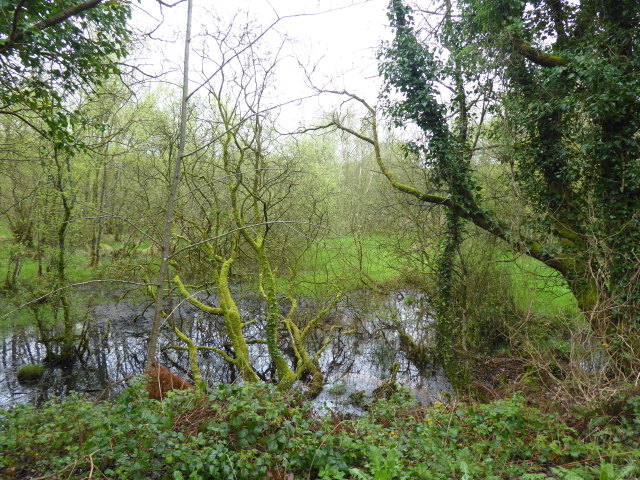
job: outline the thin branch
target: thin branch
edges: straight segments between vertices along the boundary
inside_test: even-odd
[[[292,221],[282,220],[280,221],[268,221],[244,226],[233,229],[227,232],[189,245],[178,250],[168,257],[170,259],[190,249],[218,239],[223,238],[231,234],[248,229],[267,225],[278,224],[292,225],[290,224],[309,225],[328,230],[327,227],[309,222]]]
[[[111,218],[116,218],[122,220],[127,223],[131,226],[137,231],[157,246],[160,246],[160,242],[145,232],[128,219],[125,217],[120,216],[86,204],[81,203],[83,202],[76,201],[77,204],[83,207],[91,209],[99,212],[105,214],[103,217],[85,217],[88,218],[102,218],[106,217]]]
[[[238,122],[234,124],[212,139],[190,152],[183,155],[183,158],[187,158],[200,152],[223,138],[228,134],[233,132],[250,120],[258,116],[260,116],[287,105],[309,99],[318,95],[314,93],[314,94],[298,97],[263,109],[254,113],[249,114]]]
[[[96,7],[104,1],[102,0],[88,0],[61,12],[49,18],[36,23],[32,27],[28,27],[21,30],[14,30],[11,36],[8,37],[6,43],[0,47],[0,55],[5,55],[20,44],[25,38],[27,32],[35,30],[41,31],[64,22],[65,21],[70,18],[76,16],[85,11]]]
[[[194,94],[211,81],[226,65],[252,47],[269,32],[274,29],[277,24],[284,20],[293,18],[310,17],[317,16],[349,8],[357,4],[353,4],[345,6],[318,12],[293,14],[283,16],[279,16],[276,11],[277,18],[245,46],[239,50],[233,52],[233,55],[220,64],[218,68],[190,93],[187,98],[191,98]],[[366,3],[366,1],[362,1],[361,3]]]
[[[237,365],[237,361],[222,350],[214,347],[206,346],[197,346],[198,350],[203,350],[212,351],[219,354],[220,355],[229,363],[235,365]]]
[[[165,2],[161,0],[156,0],[159,4],[168,8],[172,8],[186,1],[188,0],[178,0],[175,2],[171,4]]]
[[[204,187],[209,186],[226,179],[236,176],[241,176],[245,174],[261,171],[268,171],[272,170],[279,171],[287,171],[283,168],[259,168],[257,169],[252,169],[239,172],[235,172],[218,178],[212,181],[206,183],[202,185],[199,185],[195,188],[178,197],[177,196],[177,201],[181,199]]]
[[[327,336],[323,344],[317,352],[313,356],[313,360],[317,361],[331,343],[335,340],[335,336],[333,336],[333,332],[339,330],[343,330],[346,326],[338,325],[334,325],[330,327],[328,333],[327,331]],[[351,334],[356,333],[355,329],[342,332],[344,334]]]
[[[33,124],[32,122],[25,117],[14,111],[6,110],[0,110],[0,114],[5,114],[13,116],[17,118],[21,121],[27,125],[44,138],[48,138],[46,131],[41,129]]]
[[[202,350],[211,351],[216,353],[222,356],[224,360],[233,365],[237,365],[237,361],[222,350],[215,347],[207,346],[196,346],[196,350]],[[166,348],[170,349],[182,351],[188,351],[188,348],[186,347],[172,345]]]

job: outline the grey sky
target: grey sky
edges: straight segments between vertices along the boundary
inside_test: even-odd
[[[318,85],[330,85],[337,89],[347,89],[374,101],[379,88],[375,54],[381,39],[387,34],[386,23],[386,12],[387,0],[270,0],[241,0],[222,2],[195,0],[194,32],[199,32],[203,28],[211,28],[210,12],[217,14],[223,24],[239,11],[247,11],[257,24],[266,27],[279,17],[292,16],[279,21],[274,31],[263,38],[263,47],[278,46],[281,37],[285,36],[290,40],[284,50],[276,77],[275,93],[272,97],[273,102],[284,101],[310,94],[304,76],[298,65],[298,61],[309,66],[316,65],[312,80]],[[170,9],[163,9],[164,19],[149,41],[150,52],[147,61],[149,69],[178,69],[182,60],[182,45],[179,36],[185,22],[186,2]],[[341,99],[326,96],[320,99],[312,99],[284,107],[280,121],[287,128],[294,128],[299,123],[308,123],[323,110],[331,110]],[[156,27],[161,16],[156,3],[144,2],[134,15],[134,22],[140,28],[149,30]],[[205,70],[209,67],[194,62],[194,70]],[[194,72],[193,79],[197,82],[198,74]],[[168,75],[175,80],[180,77]],[[144,7],[150,7],[145,14]]]

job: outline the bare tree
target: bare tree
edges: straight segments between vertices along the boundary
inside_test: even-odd
[[[189,99],[189,61],[193,4],[192,0],[188,0],[185,40],[184,47],[183,77],[178,150],[176,155],[167,203],[164,226],[164,232],[161,247],[161,260],[157,283],[157,289],[154,307],[154,314],[149,339],[146,364],[147,368],[154,361],[157,353],[158,336],[162,319],[162,311],[164,303],[164,286],[166,282],[168,271],[169,253],[171,245],[174,220],[174,212],[177,194],[180,181],[181,171],[186,139],[187,111]]]

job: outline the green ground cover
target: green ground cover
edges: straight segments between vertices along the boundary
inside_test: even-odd
[[[401,390],[388,400],[375,402],[364,417],[347,419],[334,414],[319,416],[298,394],[285,395],[264,384],[239,386],[218,385],[205,394],[181,393],[163,402],[149,401],[139,387],[131,387],[114,402],[93,403],[78,396],[48,403],[41,408],[22,406],[0,413],[0,476],[5,479],[29,478],[198,479],[288,479],[357,480],[524,479],[607,480],[633,478],[640,474],[640,452],[636,440],[640,434],[640,396],[624,399],[625,415],[614,421],[605,415],[585,419],[578,430],[556,415],[544,413],[530,406],[519,396],[486,404],[460,404],[427,408],[418,407],[408,393]]]
[[[564,279],[555,271],[538,260],[524,256],[519,256],[515,259],[513,254],[506,253],[496,255],[496,260],[502,263],[501,270],[511,278],[512,291],[518,305],[521,309],[543,314],[551,315],[556,314],[573,316],[579,312],[577,302]]]
[[[313,290],[310,286],[315,286],[321,292],[329,287],[325,285],[339,285],[347,291],[368,286],[402,284],[402,273],[417,267],[407,259],[397,254],[390,246],[390,239],[383,235],[365,235],[360,237],[342,236],[328,238],[316,244],[305,253],[298,269],[297,281],[300,286],[297,293]],[[505,250],[495,249],[487,261],[492,263],[496,275],[503,275],[509,278],[514,299],[520,309],[542,315],[576,315],[578,311],[577,304],[564,279],[553,270],[537,260]],[[433,275],[433,271],[422,271],[417,273],[428,277]],[[434,266],[436,253],[433,251],[433,257],[429,263]]]
[[[386,243],[386,237],[378,235],[355,236],[338,236],[325,238],[313,245],[303,256],[296,272],[297,293],[312,292],[325,292],[337,286],[340,290],[348,291],[391,281],[399,276],[399,264],[396,256]]]

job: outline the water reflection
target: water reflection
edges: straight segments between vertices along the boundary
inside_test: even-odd
[[[328,384],[315,401],[318,407],[357,413],[359,409],[352,400],[371,397],[373,391],[389,378],[394,362],[401,364],[397,376],[399,383],[412,389],[423,403],[441,399],[442,392],[452,390],[442,370],[435,364],[419,369],[408,360],[402,349],[397,328],[401,328],[419,342],[432,342],[432,321],[427,300],[423,297],[405,292],[378,299],[364,292],[348,296],[326,320],[327,324],[344,326],[319,357],[319,362]],[[31,385],[20,384],[15,376],[21,365],[41,362],[46,353],[34,329],[20,328],[1,339],[0,378],[0,407],[27,402],[40,403],[56,396],[64,396],[73,390],[93,395],[119,392],[131,377],[143,371],[151,313],[145,306],[129,301],[92,307],[88,320],[86,353],[70,369],[46,368],[41,381]],[[175,310],[173,317],[176,325],[199,345],[214,347],[231,353],[222,318],[208,315],[189,304],[181,303]],[[166,324],[160,335],[160,362],[179,375],[188,376],[188,360],[186,352],[172,347],[179,346],[173,333]],[[210,383],[239,381],[235,372],[216,352],[200,351],[201,374]],[[261,379],[268,381],[275,375],[265,344],[251,344],[250,348],[253,365]],[[254,294],[244,294],[238,304],[244,318],[262,318],[263,304]],[[245,330],[248,340],[263,338],[264,322],[256,321]],[[310,351],[318,351],[326,342],[324,335],[319,333],[309,337]],[[311,314],[315,307],[309,302],[301,302],[300,315]],[[292,350],[285,345],[283,350],[292,354]]]

